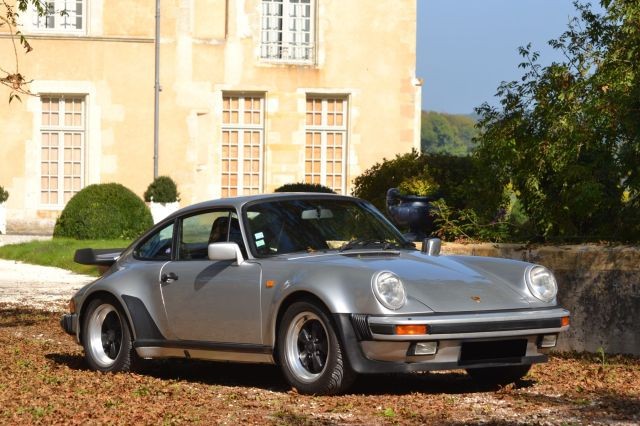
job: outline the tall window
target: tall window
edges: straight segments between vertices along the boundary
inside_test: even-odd
[[[314,45],[315,0],[262,0],[262,9],[261,58],[265,59],[292,62],[312,63],[313,59]]]
[[[305,178],[305,182],[322,184],[332,189],[338,193],[344,193],[345,189],[346,162],[347,112],[347,98],[332,98],[308,97],[306,105]]]
[[[222,149],[222,197],[257,194],[262,191],[262,179],[264,119],[264,97],[255,95],[246,96],[242,95],[223,95]]]
[[[85,0],[51,0],[42,2],[45,9],[45,14],[40,17],[36,10],[32,10],[31,14],[32,18],[31,26],[33,30],[40,31],[46,31],[68,33],[84,33],[85,29],[86,15]]]
[[[66,204],[73,195],[82,189],[84,185],[84,150],[85,128],[85,103],[83,97],[49,96],[41,97],[42,110],[40,135],[41,143],[41,204],[46,205],[60,206]]]

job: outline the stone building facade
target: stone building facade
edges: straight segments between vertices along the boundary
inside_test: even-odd
[[[348,195],[354,178],[376,162],[419,147],[421,84],[415,76],[416,56],[416,0],[161,0],[159,174],[171,176],[178,183],[182,205],[217,197],[270,192],[282,184],[303,181],[321,183]],[[119,182],[141,195],[153,178],[154,56],[155,1],[108,2],[104,0],[54,0],[48,17],[26,13],[21,16],[21,29],[28,37],[35,51],[18,57],[21,71],[34,80],[29,87],[37,96],[22,96],[22,102],[7,103],[8,90],[0,89],[4,102],[0,102],[0,184],[12,194],[6,204],[9,232],[48,232],[70,196],[91,183]],[[11,38],[0,32],[0,57],[4,63],[12,58]]]

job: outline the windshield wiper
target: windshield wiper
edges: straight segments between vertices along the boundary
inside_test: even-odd
[[[338,250],[340,252],[358,247],[362,247],[374,245],[381,245],[384,250],[398,247],[398,244],[392,243],[378,239],[370,238],[355,238],[343,244]]]

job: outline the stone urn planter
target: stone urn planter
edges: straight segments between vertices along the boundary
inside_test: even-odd
[[[434,200],[428,196],[401,195],[397,188],[391,188],[387,191],[386,198],[386,207],[390,217],[395,224],[400,227],[408,227],[411,231],[404,236],[411,241],[420,241],[427,237],[434,229],[434,219],[431,213],[432,207],[430,202]]]
[[[156,224],[180,208],[179,202],[163,203],[157,203],[152,201],[147,203],[151,212],[154,224]]]
[[[151,212],[154,224],[159,222],[171,214],[179,209],[179,194],[175,183],[169,176],[159,176],[148,186],[143,197],[147,204]]]

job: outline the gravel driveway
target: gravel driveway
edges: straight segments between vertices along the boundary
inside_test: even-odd
[[[8,260],[0,259],[0,302],[12,305],[27,306],[54,311],[65,310],[68,301],[72,294],[84,285],[92,281],[95,277],[76,274],[60,268],[39,266]],[[0,235],[0,245],[24,242],[35,239],[46,239],[51,237],[35,236]]]

